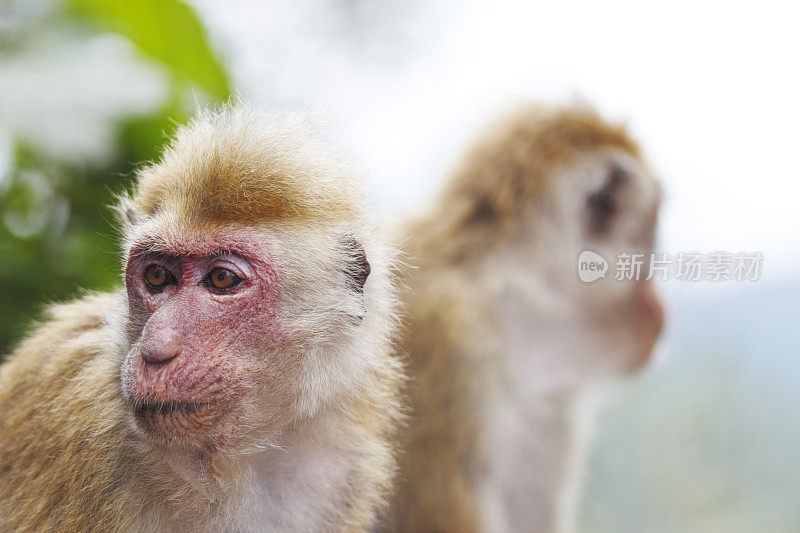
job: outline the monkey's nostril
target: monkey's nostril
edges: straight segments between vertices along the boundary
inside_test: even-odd
[[[161,366],[176,358],[180,354],[179,350],[175,349],[176,350],[143,350],[141,354],[142,359],[147,365]]]

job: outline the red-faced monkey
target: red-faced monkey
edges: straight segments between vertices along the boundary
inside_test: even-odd
[[[406,315],[401,345],[410,357],[410,426],[388,528],[404,531],[528,531],[544,533],[566,529],[568,498],[576,441],[574,407],[585,387],[604,378],[631,373],[647,362],[662,323],[662,310],[643,269],[641,282],[614,281],[613,259],[620,252],[651,252],[660,189],[640,157],[639,149],[621,128],[606,124],[593,111],[529,106],[502,120],[470,149],[432,210],[406,228],[407,257],[412,266],[405,274],[403,297]],[[580,280],[577,268],[579,253],[589,248],[612,262],[607,277],[588,285]]]
[[[45,320],[9,355],[0,372],[0,531],[270,531],[368,530],[389,488],[395,464],[391,436],[398,417],[401,368],[388,343],[395,321],[393,285],[387,267],[390,253],[381,243],[361,196],[359,183],[292,119],[269,123],[254,112],[235,107],[204,114],[179,131],[159,162],[138,171],[133,195],[122,199],[119,209],[124,240],[124,289],[108,294],[94,294],[49,309]]]

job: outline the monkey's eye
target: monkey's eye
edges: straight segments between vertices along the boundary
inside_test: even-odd
[[[171,283],[175,283],[175,279],[171,272],[161,265],[154,264],[147,267],[144,273],[144,280],[147,286],[151,289],[159,289]]]
[[[242,279],[232,271],[219,267],[218,267],[213,269],[203,281],[203,284],[218,290],[224,291],[232,289],[241,283]]]

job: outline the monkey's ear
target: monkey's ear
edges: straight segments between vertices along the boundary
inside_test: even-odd
[[[123,194],[118,197],[117,205],[113,208],[121,225],[125,226],[135,226],[144,218],[140,212],[134,207],[132,200],[128,194]]]
[[[630,179],[630,175],[628,171],[620,166],[614,165],[609,170],[606,178],[600,189],[589,194],[586,200],[589,233],[593,235],[603,235],[607,234],[614,219],[618,213],[620,208],[619,201],[620,191]]]
[[[465,221],[467,225],[483,225],[493,223],[498,217],[497,210],[490,200],[485,195],[481,195],[469,208]]]
[[[125,217],[130,225],[135,225],[139,223],[142,218],[137,210],[130,205],[125,211]]]
[[[363,294],[363,288],[370,273],[371,269],[362,245],[353,236],[349,235],[345,237],[345,246],[348,259],[348,263],[345,270],[351,280],[353,289],[357,292]]]

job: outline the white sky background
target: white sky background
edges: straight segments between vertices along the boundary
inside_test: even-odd
[[[800,37],[797,8],[788,2],[761,2],[758,6],[720,2],[676,2],[657,4],[629,1],[512,2],[483,0],[462,5],[448,0],[395,2],[352,2],[351,20],[342,15],[342,3],[302,0],[291,2],[244,0],[225,2],[195,1],[220,48],[230,61],[237,84],[248,98],[263,98],[280,106],[321,109],[372,184],[377,206],[386,215],[402,215],[429,201],[464,146],[494,114],[527,99],[567,102],[577,96],[594,103],[607,118],[626,120],[664,184],[666,195],[661,228],[661,249],[670,252],[698,250],[763,251],[765,279],[795,277],[800,261],[800,163],[797,156],[800,139]]]

